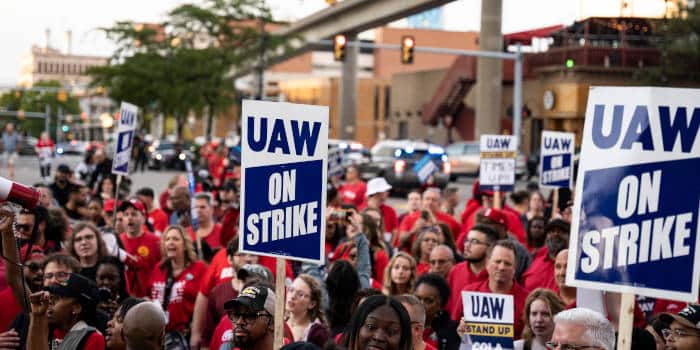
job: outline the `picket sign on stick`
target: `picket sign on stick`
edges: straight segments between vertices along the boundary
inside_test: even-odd
[[[620,305],[620,311],[619,316],[617,348],[619,350],[631,350],[631,346],[635,301],[635,293],[622,293],[622,297]]]
[[[493,204],[494,208],[499,209],[499,210],[502,209],[501,196],[501,192],[499,191],[495,191],[494,194]]]
[[[552,214],[558,214],[559,212],[559,188],[554,188],[553,191],[553,197],[552,210]]]
[[[120,174],[118,175],[117,176],[116,183],[114,197],[114,205],[112,215],[113,215],[112,222],[112,228],[114,229],[116,226],[116,215],[117,209],[119,205],[118,201],[119,195],[119,190],[122,179],[122,175]]]
[[[275,291],[276,297],[275,302],[274,327],[274,349],[280,349],[284,344],[283,339],[284,331],[284,327],[285,301],[286,301],[285,294],[286,284],[285,286],[286,272],[286,260],[282,258],[276,258],[276,278]]]

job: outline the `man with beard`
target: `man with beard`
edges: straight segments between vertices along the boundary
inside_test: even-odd
[[[65,164],[60,164],[57,168],[56,173],[54,178],[55,182],[49,186],[53,195],[53,196],[60,206],[64,206],[68,201],[69,194],[71,190],[72,185],[70,181],[73,173],[69,166]]]
[[[488,277],[486,280],[469,285],[459,291],[469,291],[485,293],[509,294],[513,296],[514,308],[514,315],[522,315],[525,307],[525,301],[529,292],[521,287],[519,283],[514,279],[516,258],[516,249],[513,243],[509,240],[499,240],[490,247],[487,252],[486,269],[488,273]],[[453,303],[457,306],[452,309],[451,316],[452,320],[458,320],[462,319],[463,313],[463,308],[462,299],[460,298]],[[522,317],[515,317],[514,324],[514,331],[515,339],[519,339],[524,326]]]
[[[143,231],[143,225],[146,215],[145,208],[142,203],[135,199],[131,199],[120,204],[118,210],[124,214],[124,219],[126,223],[126,232],[120,234],[119,237],[127,254],[120,254],[119,257],[125,264],[129,268],[126,272],[126,278],[129,294],[133,296],[142,297],[146,295],[148,286],[147,285],[150,275],[154,268],[161,260],[160,239],[153,234]]]
[[[270,288],[259,286],[250,286],[243,289],[237,298],[230,300],[224,304],[224,309],[227,310],[229,318],[233,325],[233,341],[224,345],[243,350],[265,350],[273,348],[274,332],[275,294]]]
[[[37,246],[33,246],[25,245],[20,252],[20,259],[23,264],[25,282],[31,292],[35,292],[40,291],[43,287],[43,273],[42,262],[44,258],[43,250]],[[0,303],[3,307],[3,312],[0,312],[0,331],[8,330],[9,326],[18,314],[22,312],[24,308],[17,302],[24,299],[24,295],[15,296],[13,288],[7,288],[0,292]],[[16,334],[13,329],[12,333]]]
[[[73,220],[83,220],[84,218],[83,214],[86,210],[87,203],[83,191],[83,186],[73,184],[70,189],[69,193],[68,200],[64,206],[65,211],[69,218]]]
[[[545,228],[545,246],[538,250],[535,255],[532,263],[522,276],[522,280],[525,288],[529,290],[533,290],[537,288],[547,288],[557,293],[559,292],[554,274],[555,264],[555,259],[558,253],[568,248],[570,227],[568,223],[560,219],[554,219],[547,224]]]
[[[446,309],[453,310],[458,300],[461,300],[461,292],[464,287],[470,284],[483,281],[488,278],[488,274],[486,270],[486,252],[499,238],[498,232],[491,227],[484,225],[475,225],[468,234],[464,242],[463,254],[465,261],[457,264],[452,268],[447,276],[447,281],[451,290],[451,295],[448,301]]]

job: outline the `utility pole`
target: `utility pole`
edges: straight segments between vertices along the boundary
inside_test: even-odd
[[[340,87],[341,92],[339,134],[342,139],[351,140],[355,140],[356,124],[356,105],[357,83],[357,62],[360,48],[356,43],[357,37],[357,33],[344,33],[348,42],[344,60],[342,64],[342,75]]]
[[[477,57],[477,65],[475,135],[477,140],[481,134],[499,134],[500,128],[502,93],[502,61],[497,59],[482,57]],[[481,0],[481,25],[479,37],[479,51],[503,52],[503,42],[501,29],[502,9],[502,0]]]

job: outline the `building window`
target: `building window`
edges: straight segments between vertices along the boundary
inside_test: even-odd
[[[398,125],[398,139],[407,139],[408,137],[408,122],[406,121],[400,121]]]
[[[389,86],[385,86],[384,89],[384,118],[385,120],[389,119],[390,115],[390,108],[391,102],[390,104],[391,91],[391,87]]]
[[[380,95],[379,97],[380,92],[380,88],[379,86],[375,86],[374,91],[374,120],[377,121],[379,120],[379,115],[380,115],[379,111],[379,107]]]

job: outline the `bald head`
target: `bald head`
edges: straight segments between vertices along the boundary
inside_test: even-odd
[[[176,186],[172,191],[170,196],[170,200],[174,210],[181,211],[186,210],[190,208],[190,196],[189,189],[184,186]]]
[[[454,254],[452,250],[449,246],[445,245],[437,245],[431,252],[429,258],[430,268],[429,272],[434,273],[440,274],[444,278],[446,278],[453,266],[455,261]]]
[[[166,322],[165,316],[160,306],[152,302],[143,302],[131,308],[127,313],[124,319],[123,327],[123,331],[126,341],[127,349],[160,350],[163,348]]]

